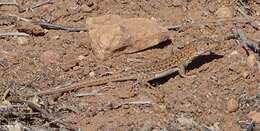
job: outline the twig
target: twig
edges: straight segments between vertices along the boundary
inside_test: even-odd
[[[20,32],[0,32],[0,37],[13,36],[24,36],[29,37],[30,35],[26,33]]]
[[[248,5],[245,4],[242,0],[238,0],[239,2],[244,8],[249,9],[250,9]]]
[[[247,120],[243,121],[238,121],[238,122],[242,127],[244,129],[247,131],[254,131],[255,127],[255,122],[251,120]]]
[[[219,25],[221,23],[244,23],[253,21],[245,18],[234,17],[234,18],[219,19],[208,21],[200,21],[191,23],[187,23],[167,27],[168,30],[177,30],[181,28],[195,27],[202,26],[206,26],[204,25],[210,26],[210,25],[214,26],[215,25]]]
[[[8,14],[3,14],[11,17],[15,17],[17,20],[21,20],[26,22],[30,22],[37,25],[41,26],[43,28],[47,29],[60,30],[64,30],[70,32],[74,32],[87,31],[89,30],[85,28],[75,27],[67,27],[59,24],[55,24],[51,23],[41,20],[34,20],[21,17],[17,16],[18,15]]]
[[[40,112],[42,117],[48,121],[50,122],[51,121],[55,118],[52,116],[46,111],[42,109],[38,106],[35,104],[31,102],[19,99],[14,99],[9,102],[16,103],[25,103],[26,104],[33,110]]]
[[[260,24],[255,21],[247,14],[243,11],[244,10],[238,7],[236,7],[236,10],[241,13],[244,17],[250,21],[251,22],[249,22],[252,27],[258,30],[259,30],[260,26]]]
[[[103,93],[98,93],[105,88],[107,87],[103,87],[103,88],[91,91],[92,92],[80,93],[75,94],[76,97],[91,96],[94,96],[103,95]]]
[[[43,118],[49,122],[49,123],[46,124],[56,123],[54,124],[58,126],[59,127],[61,127],[60,123],[61,124],[63,125],[66,126],[66,128],[71,130],[75,130],[76,129],[67,124],[63,122],[60,122],[60,120],[64,118],[64,117],[56,119],[55,117],[50,114],[45,110],[41,109],[40,107],[33,103],[32,102],[19,99],[11,99],[10,102],[13,103],[24,103],[26,104],[33,110],[40,112],[42,117]]]
[[[145,105],[146,104],[150,105],[154,104],[150,101],[133,101],[131,102],[125,102],[122,104],[126,105],[124,104],[131,105]]]
[[[4,93],[1,99],[1,101],[4,101],[9,93],[10,92],[10,88],[8,88]]]
[[[32,23],[34,23],[41,26],[43,28],[47,29],[60,30],[64,30],[70,32],[74,32],[87,31],[87,29],[85,28],[69,27],[63,26],[64,25],[50,23],[43,21],[35,21]]]
[[[16,5],[17,4],[16,0],[1,0],[0,3],[0,5]]]
[[[0,0],[0,5],[13,5],[17,7],[20,13],[23,12],[30,10],[32,10],[39,7],[47,4],[50,4],[55,3],[53,1],[49,0],[44,1],[37,3],[31,7],[24,7],[24,8],[17,3],[16,0],[2,0],[1,2]]]
[[[43,127],[44,127],[51,124],[59,121],[65,118],[63,117],[59,118],[58,118],[54,120],[53,120],[42,125],[40,126]]]
[[[103,93],[91,92],[87,93],[79,93],[74,95],[77,97],[90,96],[94,96],[103,95]]]
[[[124,105],[145,105],[150,106],[154,104],[153,102],[149,101],[134,101],[130,102],[124,102],[115,104],[113,105],[112,103],[112,108],[115,109],[117,109]]]
[[[47,1],[43,1],[38,3],[31,7],[29,8],[32,10],[41,6],[48,4],[52,4],[55,3],[51,0],[45,0]]]
[[[26,9],[17,3],[16,0],[11,1],[13,0],[2,0],[0,3],[0,5],[11,5],[16,6],[19,12],[20,13],[26,11]]]
[[[33,20],[32,19],[24,18],[26,17],[21,17],[17,15],[8,13],[1,13],[0,15],[7,16],[8,17],[12,17],[16,19],[17,21],[21,20],[27,22],[33,22]]]
[[[4,106],[0,105],[0,112],[2,112],[15,108],[24,108],[28,106],[22,105],[8,105]]]
[[[70,85],[74,83],[76,81],[70,81],[68,82],[63,85],[56,86],[54,89],[62,88]]]

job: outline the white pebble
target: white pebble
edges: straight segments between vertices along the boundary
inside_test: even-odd
[[[252,68],[256,66],[257,60],[255,54],[250,54],[247,58],[247,65]]]
[[[17,39],[17,43],[20,45],[25,45],[29,43],[29,41],[27,37],[18,37]]]
[[[95,76],[95,72],[93,71],[92,70],[89,74],[90,77],[94,77]]]

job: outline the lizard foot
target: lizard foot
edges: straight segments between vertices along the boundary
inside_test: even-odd
[[[140,87],[145,86],[151,88],[151,89],[154,88],[149,82],[145,81],[140,81],[138,80],[134,85],[134,87],[138,87],[142,86]]]

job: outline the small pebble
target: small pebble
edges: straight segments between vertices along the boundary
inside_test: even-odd
[[[66,53],[68,54],[64,55],[62,61],[63,59],[63,64],[61,66],[64,71],[68,71],[72,69],[74,70],[75,65],[76,66],[80,66],[78,65],[79,63],[79,62],[77,58],[77,56],[76,58],[73,54],[69,53]],[[78,67],[75,68],[76,70],[77,68]]]
[[[92,70],[89,74],[90,77],[94,77],[95,76],[95,72],[93,71]]]
[[[233,15],[232,9],[227,7],[221,7],[214,13],[216,14],[218,18],[226,18],[234,16]]]
[[[238,55],[238,51],[235,50],[231,52],[229,56]]]
[[[237,100],[233,98],[229,99],[229,101],[227,103],[227,110],[229,113],[236,112],[238,110],[239,106],[239,104]]]
[[[51,38],[57,40],[60,39],[61,36],[60,35],[56,35]]]
[[[249,112],[247,116],[251,119],[257,123],[259,123],[260,125],[260,112],[255,111],[251,111],[250,114]]]
[[[81,10],[86,13],[90,13],[92,10],[90,7],[85,4],[81,6]]]
[[[140,131],[151,131],[152,129],[152,124],[150,120],[146,120],[146,122],[145,120],[143,126]]]
[[[40,57],[40,61],[44,64],[48,65],[51,64],[58,64],[60,60],[60,56],[57,52],[50,50],[46,50],[48,51],[43,52]]]
[[[243,79],[244,78],[248,78],[248,77],[250,73],[249,71],[243,71],[242,74]]]
[[[21,123],[15,122],[11,125],[11,124],[6,126],[7,130],[12,131],[22,131],[23,127],[23,125]]]
[[[258,11],[254,14],[257,16],[260,16],[260,11]],[[255,22],[258,23],[259,25],[259,22]]]
[[[211,4],[214,2],[210,3],[206,6],[208,6],[208,11],[211,13],[217,12],[215,11],[219,8],[214,5],[216,4]]]
[[[204,11],[202,14],[203,17],[205,17],[209,16],[209,12]]]
[[[252,68],[256,66],[257,60],[255,55],[254,54],[250,54],[247,58],[247,65]]]
[[[73,70],[79,70],[80,68],[80,66],[75,66],[74,65]]]
[[[211,126],[207,128],[211,130],[209,131],[222,131],[220,127],[219,128],[220,124],[221,123],[217,122],[215,123]]]
[[[78,60],[81,60],[85,59],[85,56],[83,55],[79,55],[78,58]]]
[[[197,124],[192,118],[188,118],[181,116],[183,117],[177,118],[177,121],[183,126],[188,127],[186,128],[191,128],[197,125]]]
[[[0,68],[2,66],[4,68],[8,67],[8,60],[4,58],[1,58],[0,56]]]
[[[20,45],[27,45],[29,43],[29,39],[26,37],[18,37],[17,39],[17,43]]]

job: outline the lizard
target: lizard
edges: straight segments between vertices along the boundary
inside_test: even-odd
[[[120,73],[105,76],[98,78],[85,80],[81,82],[75,83],[70,84],[60,88],[53,88],[48,90],[17,96],[20,97],[29,97],[36,96],[49,95],[58,93],[62,93],[80,89],[81,88],[106,84],[110,82],[116,82],[132,80],[144,82],[149,82],[149,81],[165,77],[170,75],[176,72],[177,71],[180,76],[183,77],[187,77],[185,74],[185,69],[189,63],[190,63],[196,58],[201,55],[211,53],[214,51],[218,50],[219,45],[214,44],[202,43],[198,44],[192,43],[188,43],[190,44],[183,45],[185,46],[181,49],[175,52],[176,53],[169,58],[164,59],[149,65],[140,65]]]

